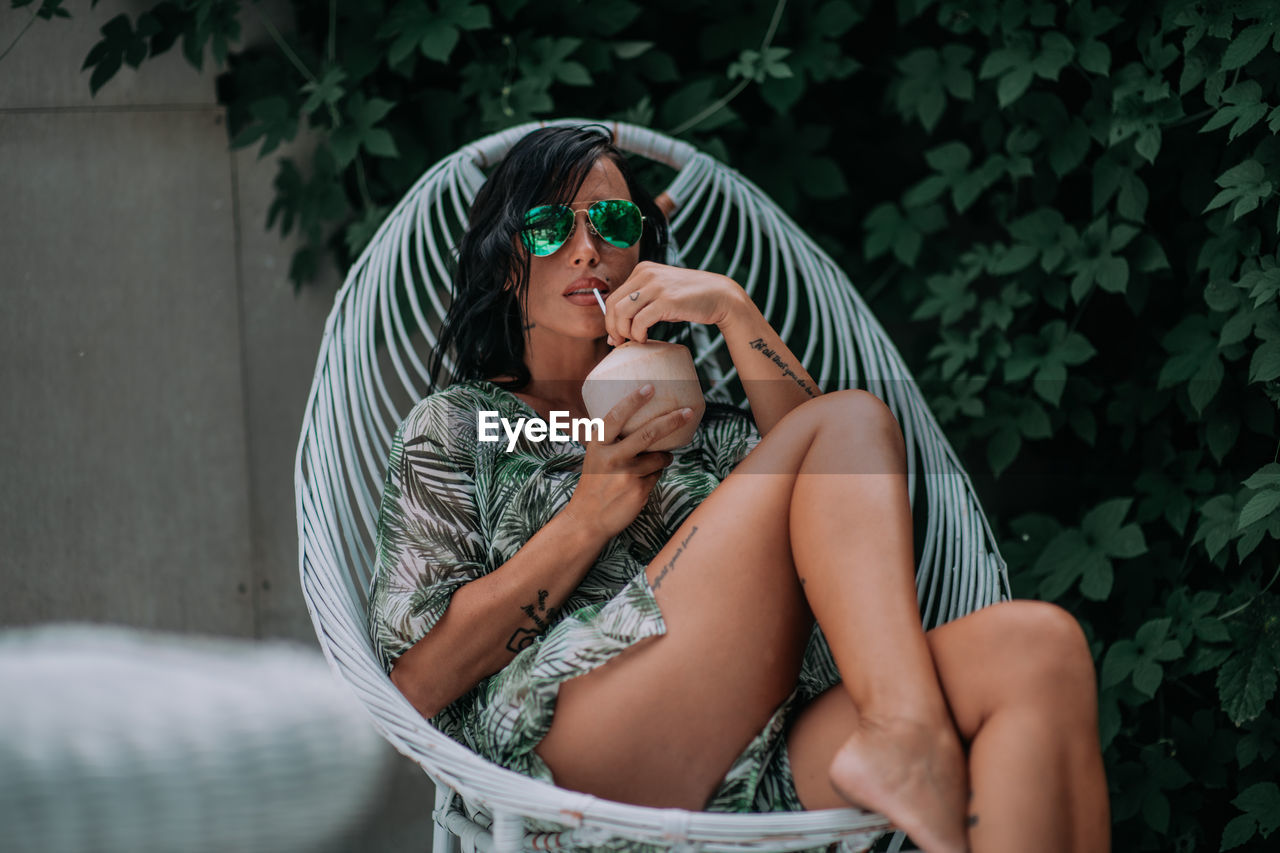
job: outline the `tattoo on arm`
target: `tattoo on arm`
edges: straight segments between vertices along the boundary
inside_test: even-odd
[[[674,554],[661,570],[653,579],[650,585],[652,589],[656,591],[661,585],[668,575],[674,568],[677,561],[685,550],[687,545],[697,532],[698,528],[695,524],[692,528],[687,536],[681,541],[679,546]]]
[[[968,826],[972,827],[976,826],[979,822],[979,818],[977,814],[972,814],[968,816]]]
[[[507,650],[517,653],[535,642],[536,638],[545,631],[558,616],[561,608],[546,609],[546,602],[549,592],[540,588],[536,604],[532,603],[521,607],[521,611],[532,620],[534,628],[522,627],[517,629],[509,639],[506,645]]]
[[[811,397],[819,396],[820,392],[794,371],[787,362],[783,361],[777,354],[775,350],[765,345],[764,338],[757,338],[747,345],[758,351],[773,362],[785,376],[792,378],[802,390]]]

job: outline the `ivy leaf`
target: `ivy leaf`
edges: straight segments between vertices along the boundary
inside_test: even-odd
[[[1032,64],[1036,75],[1050,80],[1057,81],[1062,68],[1066,66],[1075,55],[1075,47],[1068,38],[1061,33],[1049,31],[1043,34],[1041,40],[1040,51]]]
[[[1191,314],[1179,322],[1162,340],[1162,345],[1172,355],[1164,364],[1157,378],[1157,388],[1165,388],[1183,382],[1187,383],[1190,400],[1198,413],[1202,412],[1215,395],[1224,376],[1224,368],[1219,354],[1218,341],[1211,329],[1208,317],[1200,314]]]
[[[973,76],[966,66],[974,53],[970,48],[950,44],[940,52],[931,48],[920,48],[898,61],[897,66],[903,76],[896,89],[896,100],[899,113],[905,117],[914,115],[925,129],[931,132],[941,117],[946,106],[948,92],[958,99],[971,100],[973,91]]]
[[[127,15],[121,12],[100,28],[102,39],[92,47],[80,70],[94,68],[90,81],[91,95],[96,95],[97,91],[111,79],[124,63],[136,69],[146,57],[148,52],[148,39],[160,31],[160,24],[152,15],[144,14],[139,17],[136,30]]]
[[[1131,675],[1140,658],[1138,644],[1130,640],[1120,640],[1113,644],[1108,650],[1103,660],[1100,676],[1100,686],[1105,689],[1121,683]]]
[[[1243,529],[1272,514],[1280,504],[1280,489],[1273,489],[1260,492],[1249,499],[1241,511],[1237,525],[1237,529]]]
[[[1260,715],[1275,693],[1277,686],[1277,675],[1280,670],[1280,610],[1276,596],[1263,593],[1254,600],[1246,614],[1248,620],[1240,635],[1234,638],[1235,648],[1230,658],[1225,661],[1219,670],[1217,681],[1219,696],[1223,708],[1234,723],[1239,725]]]
[[[813,25],[816,30],[831,38],[835,38],[843,35],[855,24],[861,19],[861,15],[848,0],[831,0],[818,9],[814,16]]]
[[[1219,671],[1217,685],[1223,708],[1234,723],[1238,725],[1259,715],[1276,690],[1276,667],[1268,655],[1248,650],[1240,650],[1223,664]]]
[[[285,98],[276,95],[253,101],[249,106],[249,111],[254,120],[236,135],[230,143],[233,148],[245,147],[262,137],[263,142],[259,152],[259,158],[266,156],[282,142],[290,141],[296,136],[298,128],[297,114]]]
[[[319,80],[310,81],[303,85],[302,92],[308,95],[307,99],[304,103],[301,111],[305,114],[309,115],[323,106],[331,106],[337,104],[345,94],[345,90],[342,85],[347,78],[346,72],[340,67],[330,67]]]
[[[761,84],[770,78],[791,78],[794,73],[784,60],[791,50],[787,48],[768,47],[762,52],[745,48],[739,55],[739,59],[730,65],[727,72],[728,79],[732,80],[741,77]]]
[[[1250,361],[1249,376],[1249,382],[1267,382],[1280,376],[1280,340],[1272,340],[1264,343],[1256,349]]]
[[[416,49],[425,57],[441,63],[447,62],[458,42],[462,30],[470,31],[489,28],[492,24],[489,9],[481,5],[472,5],[472,0],[442,0],[438,13],[432,12],[424,0],[402,0],[391,12],[385,24],[379,31],[379,37],[394,37],[388,52],[388,63],[397,65]]]
[[[1237,84],[1224,91],[1222,98],[1229,106],[1218,108],[1215,113],[1201,128],[1199,132],[1204,133],[1232,124],[1229,136],[1229,142],[1247,131],[1263,119],[1271,107],[1261,100],[1262,94],[1261,86],[1255,81],[1250,80]]]
[[[595,33],[609,38],[627,29],[643,11],[641,6],[628,0],[592,0],[588,3],[576,4],[573,8],[573,14],[589,32]]]
[[[70,18],[70,13],[61,7],[64,0],[42,0],[41,4],[35,13],[38,18],[45,20],[51,20],[55,17]],[[11,8],[16,9],[23,8],[31,4],[35,0],[12,0]]]
[[[369,154],[382,157],[398,157],[394,140],[388,131],[375,126],[394,106],[393,102],[378,98],[366,100],[363,94],[357,92],[352,95],[347,102],[345,111],[350,121],[334,130],[328,140],[339,167],[345,167],[354,160],[359,148],[363,147]]]
[[[1236,498],[1231,495],[1215,495],[1200,508],[1200,517],[1193,544],[1203,541],[1209,557],[1214,560],[1236,534],[1239,513],[1236,507]]]
[[[1105,214],[1090,225],[1072,248],[1070,259],[1065,271],[1074,274],[1070,287],[1071,296],[1079,304],[1096,283],[1102,289],[1110,292],[1125,293],[1129,279],[1129,268],[1127,260],[1115,253],[1137,233],[1133,226],[1122,224],[1110,230]]]
[[[1256,159],[1248,159],[1226,171],[1214,181],[1223,188],[1206,206],[1202,212],[1207,212],[1235,201],[1233,212],[1233,221],[1258,207],[1262,200],[1272,193],[1272,183],[1265,179],[1265,169]]]
[[[634,59],[644,54],[654,46],[654,42],[650,41],[621,41],[613,43],[612,47],[614,52],[620,59],[627,60]]]
[[[1138,524],[1123,524],[1123,519],[1132,504],[1132,498],[1121,498],[1103,502],[1085,515],[1080,529],[1065,529],[1054,538],[1033,565],[1031,573],[1042,578],[1039,593],[1045,600],[1056,600],[1079,581],[1082,594],[1092,600],[1105,600],[1110,594],[1114,574],[1112,558],[1129,559],[1145,553],[1147,548]],[[1139,635],[1139,645],[1152,645],[1141,654],[1152,662],[1168,659],[1158,643],[1153,643],[1150,637]],[[1149,679],[1155,674],[1148,666],[1142,677]]]
[[[1233,39],[1223,55],[1220,66],[1224,70],[1232,70],[1242,67],[1255,57],[1275,34],[1275,26],[1268,24],[1255,24],[1244,29]]]
[[[1140,527],[1136,524],[1123,525],[1122,521],[1132,505],[1133,498],[1119,498],[1103,502],[1086,514],[1082,522],[1082,528],[1091,544],[1101,553],[1109,557],[1132,558],[1145,553],[1147,549]]]
[[[1082,44],[1078,52],[1078,59],[1082,67],[1087,71],[1104,77],[1109,75],[1111,59],[1110,49],[1105,43],[1096,39],[1089,39]]]

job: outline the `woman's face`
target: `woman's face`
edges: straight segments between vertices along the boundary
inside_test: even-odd
[[[607,199],[631,199],[625,180],[614,162],[609,157],[602,157],[593,165],[570,206],[575,212],[575,226],[567,242],[550,256],[530,256],[528,313],[524,321],[531,339],[548,340],[547,335],[571,338],[599,338],[605,335],[604,316],[590,288],[599,288],[602,297],[625,281],[638,262],[640,242],[626,248],[615,247],[598,237],[587,223],[586,209],[595,201]],[[568,295],[575,290],[586,290],[586,294]]]

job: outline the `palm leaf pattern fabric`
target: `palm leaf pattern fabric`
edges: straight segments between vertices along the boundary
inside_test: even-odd
[[[510,453],[505,442],[479,442],[476,413],[487,409],[512,422],[537,415],[524,401],[490,381],[461,381],[427,397],[414,407],[394,435],[378,524],[376,567],[370,590],[369,629],[386,670],[439,621],[457,588],[500,567],[568,503],[577,484],[585,447],[575,442],[530,442],[522,435]],[[635,521],[610,541],[543,635],[529,642],[504,669],[486,679],[431,720],[440,730],[498,764],[550,782],[553,775],[533,750],[551,726],[559,683],[594,669],[642,638],[665,633],[665,622],[643,571],[685,519],[761,440],[748,412],[711,405],[690,444],[676,450]],[[799,810],[785,748],[785,728],[801,705],[840,680],[820,630],[815,627],[796,689],[736,761],[706,808],[712,811]]]

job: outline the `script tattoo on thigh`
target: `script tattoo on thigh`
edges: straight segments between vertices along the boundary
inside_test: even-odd
[[[665,564],[661,570],[655,577],[651,583],[651,589],[656,591],[661,585],[668,575],[674,568],[677,561],[685,550],[688,544],[699,529],[695,524],[691,529],[688,535],[681,541],[679,546],[669,561]]]
[[[556,619],[560,612],[559,608],[553,607],[548,610],[545,605],[549,593],[541,588],[538,592],[537,601],[521,607],[521,611],[532,620],[533,628],[524,627],[518,628],[509,639],[506,648],[513,653],[517,653],[535,642],[536,638],[546,630]]]
[[[792,378],[802,390],[811,397],[819,396],[819,392],[803,378],[795,373],[788,363],[782,360],[777,354],[775,350],[767,346],[763,338],[758,338],[747,344],[752,348],[758,351],[773,362],[785,376]]]

